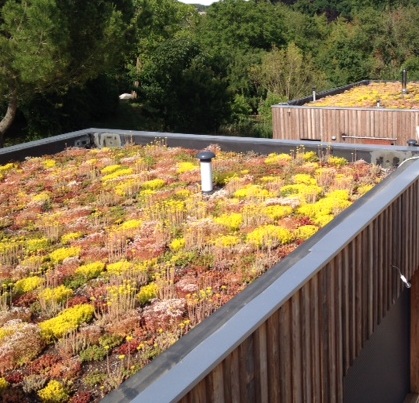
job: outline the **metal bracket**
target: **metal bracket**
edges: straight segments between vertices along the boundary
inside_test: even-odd
[[[91,140],[90,136],[85,136],[76,140],[75,141],[74,145],[75,147],[86,148],[90,148],[92,144],[91,145]]]
[[[120,147],[122,144],[121,137],[119,134],[111,133],[94,133],[92,137],[93,137],[93,141],[96,147],[100,148],[107,147]]]

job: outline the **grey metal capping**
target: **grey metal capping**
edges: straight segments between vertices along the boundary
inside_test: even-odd
[[[364,107],[353,107],[347,108],[349,107],[331,106],[323,106],[309,105],[301,104],[303,105],[291,104],[278,104],[271,107],[287,107],[291,109],[310,109],[333,110],[347,110],[347,109],[363,111],[369,111],[372,109],[380,110],[384,110],[387,112],[405,112],[405,113],[413,111],[417,111],[419,109],[396,109],[386,108]]]
[[[397,80],[371,80],[365,79],[367,80],[362,80],[357,82],[323,91],[316,93],[316,99],[320,99],[324,97],[339,94],[343,92],[359,86],[366,85],[373,83],[400,82],[401,85],[401,81]],[[312,95],[306,97],[298,99],[290,100],[290,101],[271,106],[271,107],[288,105],[293,106],[301,106],[307,103],[312,101],[313,99]],[[413,83],[414,81],[409,80]]]
[[[350,161],[362,159],[368,162],[379,164],[385,166],[396,166],[401,162],[419,153],[419,147],[411,146],[386,146],[319,142],[313,141],[300,141],[242,137],[236,137],[212,135],[203,135],[175,133],[91,128],[77,131],[0,149],[0,164],[23,159],[27,157],[33,157],[55,153],[63,150],[68,147],[97,147],[93,138],[102,136],[113,135],[119,136],[118,142],[122,145],[132,142],[145,145],[157,140],[164,140],[168,146],[198,149],[203,149],[213,144],[219,144],[223,150],[240,152],[253,151],[263,154],[268,154],[273,152],[282,153],[289,153],[303,147],[307,151],[314,151],[318,153],[331,153],[336,156],[344,157]]]
[[[0,163],[2,164],[13,161],[17,161],[25,159],[27,157],[33,157],[55,153],[64,150],[65,148],[79,145],[84,147],[89,140],[89,135],[90,131],[87,129],[78,131],[67,133],[38,140],[12,146],[0,148]]]
[[[419,172],[419,161],[415,160],[406,164],[345,211],[292,254],[271,269],[230,302],[199,325],[144,369],[129,379],[116,390],[103,399],[102,403],[121,402],[131,402],[135,403],[146,402],[175,402],[183,396],[215,367],[236,347],[245,339],[332,259],[343,248],[417,179]]]
[[[324,97],[338,94],[357,86],[366,85],[372,82],[379,82],[372,80],[361,80],[361,81],[346,85],[338,87],[332,89],[319,92],[316,93],[316,100]],[[313,99],[312,95],[306,97],[289,101],[284,103],[278,104],[279,105],[287,105],[300,106],[304,104],[312,101]],[[272,107],[277,106],[276,104]]]

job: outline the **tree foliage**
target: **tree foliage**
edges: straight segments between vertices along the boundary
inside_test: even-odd
[[[358,25],[350,23],[343,19],[338,19],[332,23],[331,32],[318,54],[317,60],[322,69],[326,74],[328,78],[334,86],[338,86],[357,81],[370,78],[369,73],[371,66],[371,49],[368,48],[370,45],[365,39],[365,35]]]
[[[270,103],[310,95],[313,86],[321,90],[365,79],[399,79],[402,69],[408,69],[409,79],[419,79],[419,0],[272,0],[221,0],[208,7],[197,7],[172,0],[94,0],[82,2],[71,0],[1,0],[0,30],[0,112],[4,113],[0,126],[0,139],[19,109],[26,117],[29,132],[51,134],[60,130],[75,129],[76,124],[88,124],[90,117],[116,110],[117,92],[137,91],[136,107],[148,116],[148,121],[161,122],[164,130],[200,133],[231,133],[246,135],[257,133],[251,126],[262,119],[266,121]],[[98,97],[113,98],[99,107]]]
[[[115,65],[121,58],[116,49],[123,48],[125,27],[123,23],[123,15],[112,1],[92,0],[81,2],[70,0],[30,0],[26,1],[6,0],[1,9],[0,28],[0,89],[3,107],[6,112],[0,124],[0,144],[5,132],[13,122],[18,106],[29,102],[37,94],[64,92],[69,88],[82,85]]]
[[[317,69],[310,54],[304,54],[294,43],[290,43],[285,49],[279,49],[275,48],[270,52],[266,53],[262,58],[262,64],[253,67],[251,74],[252,79],[256,82],[268,93],[276,95],[286,101],[303,97],[310,93],[313,87],[320,89],[324,89],[326,81],[323,73]]]
[[[245,50],[251,50],[260,49],[269,50],[273,45],[280,46],[286,44],[287,38],[285,19],[287,15],[287,9],[281,5],[273,6],[270,2],[251,0],[247,1],[241,0],[224,0],[212,5],[208,10],[201,23],[199,30],[201,40],[209,47],[222,54],[229,51],[233,48]]]
[[[140,96],[144,99],[149,112],[157,115],[164,123],[163,130],[196,133],[213,133],[228,115],[230,100],[224,71],[219,61],[205,54],[197,43],[186,38],[180,38],[163,42],[144,65],[140,78],[141,82]]]

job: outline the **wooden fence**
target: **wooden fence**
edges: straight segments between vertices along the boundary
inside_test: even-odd
[[[326,107],[314,107],[282,104],[272,106],[273,116],[273,138],[287,140],[307,140],[327,142],[338,142],[372,144],[406,145],[409,139],[418,140],[417,128],[419,128],[419,110],[395,110],[375,108],[348,108]]]
[[[419,179],[419,161],[407,163],[339,216],[330,224],[205,321],[144,369],[125,382],[120,388],[106,397],[102,402],[186,402],[343,402],[343,378],[366,342],[399,296],[404,286],[399,273],[411,279],[419,264]]]

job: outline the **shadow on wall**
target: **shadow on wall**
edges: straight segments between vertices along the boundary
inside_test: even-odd
[[[399,299],[387,314],[365,345],[360,354],[344,378],[344,403],[401,403],[409,392],[410,366],[410,291],[405,289]]]

